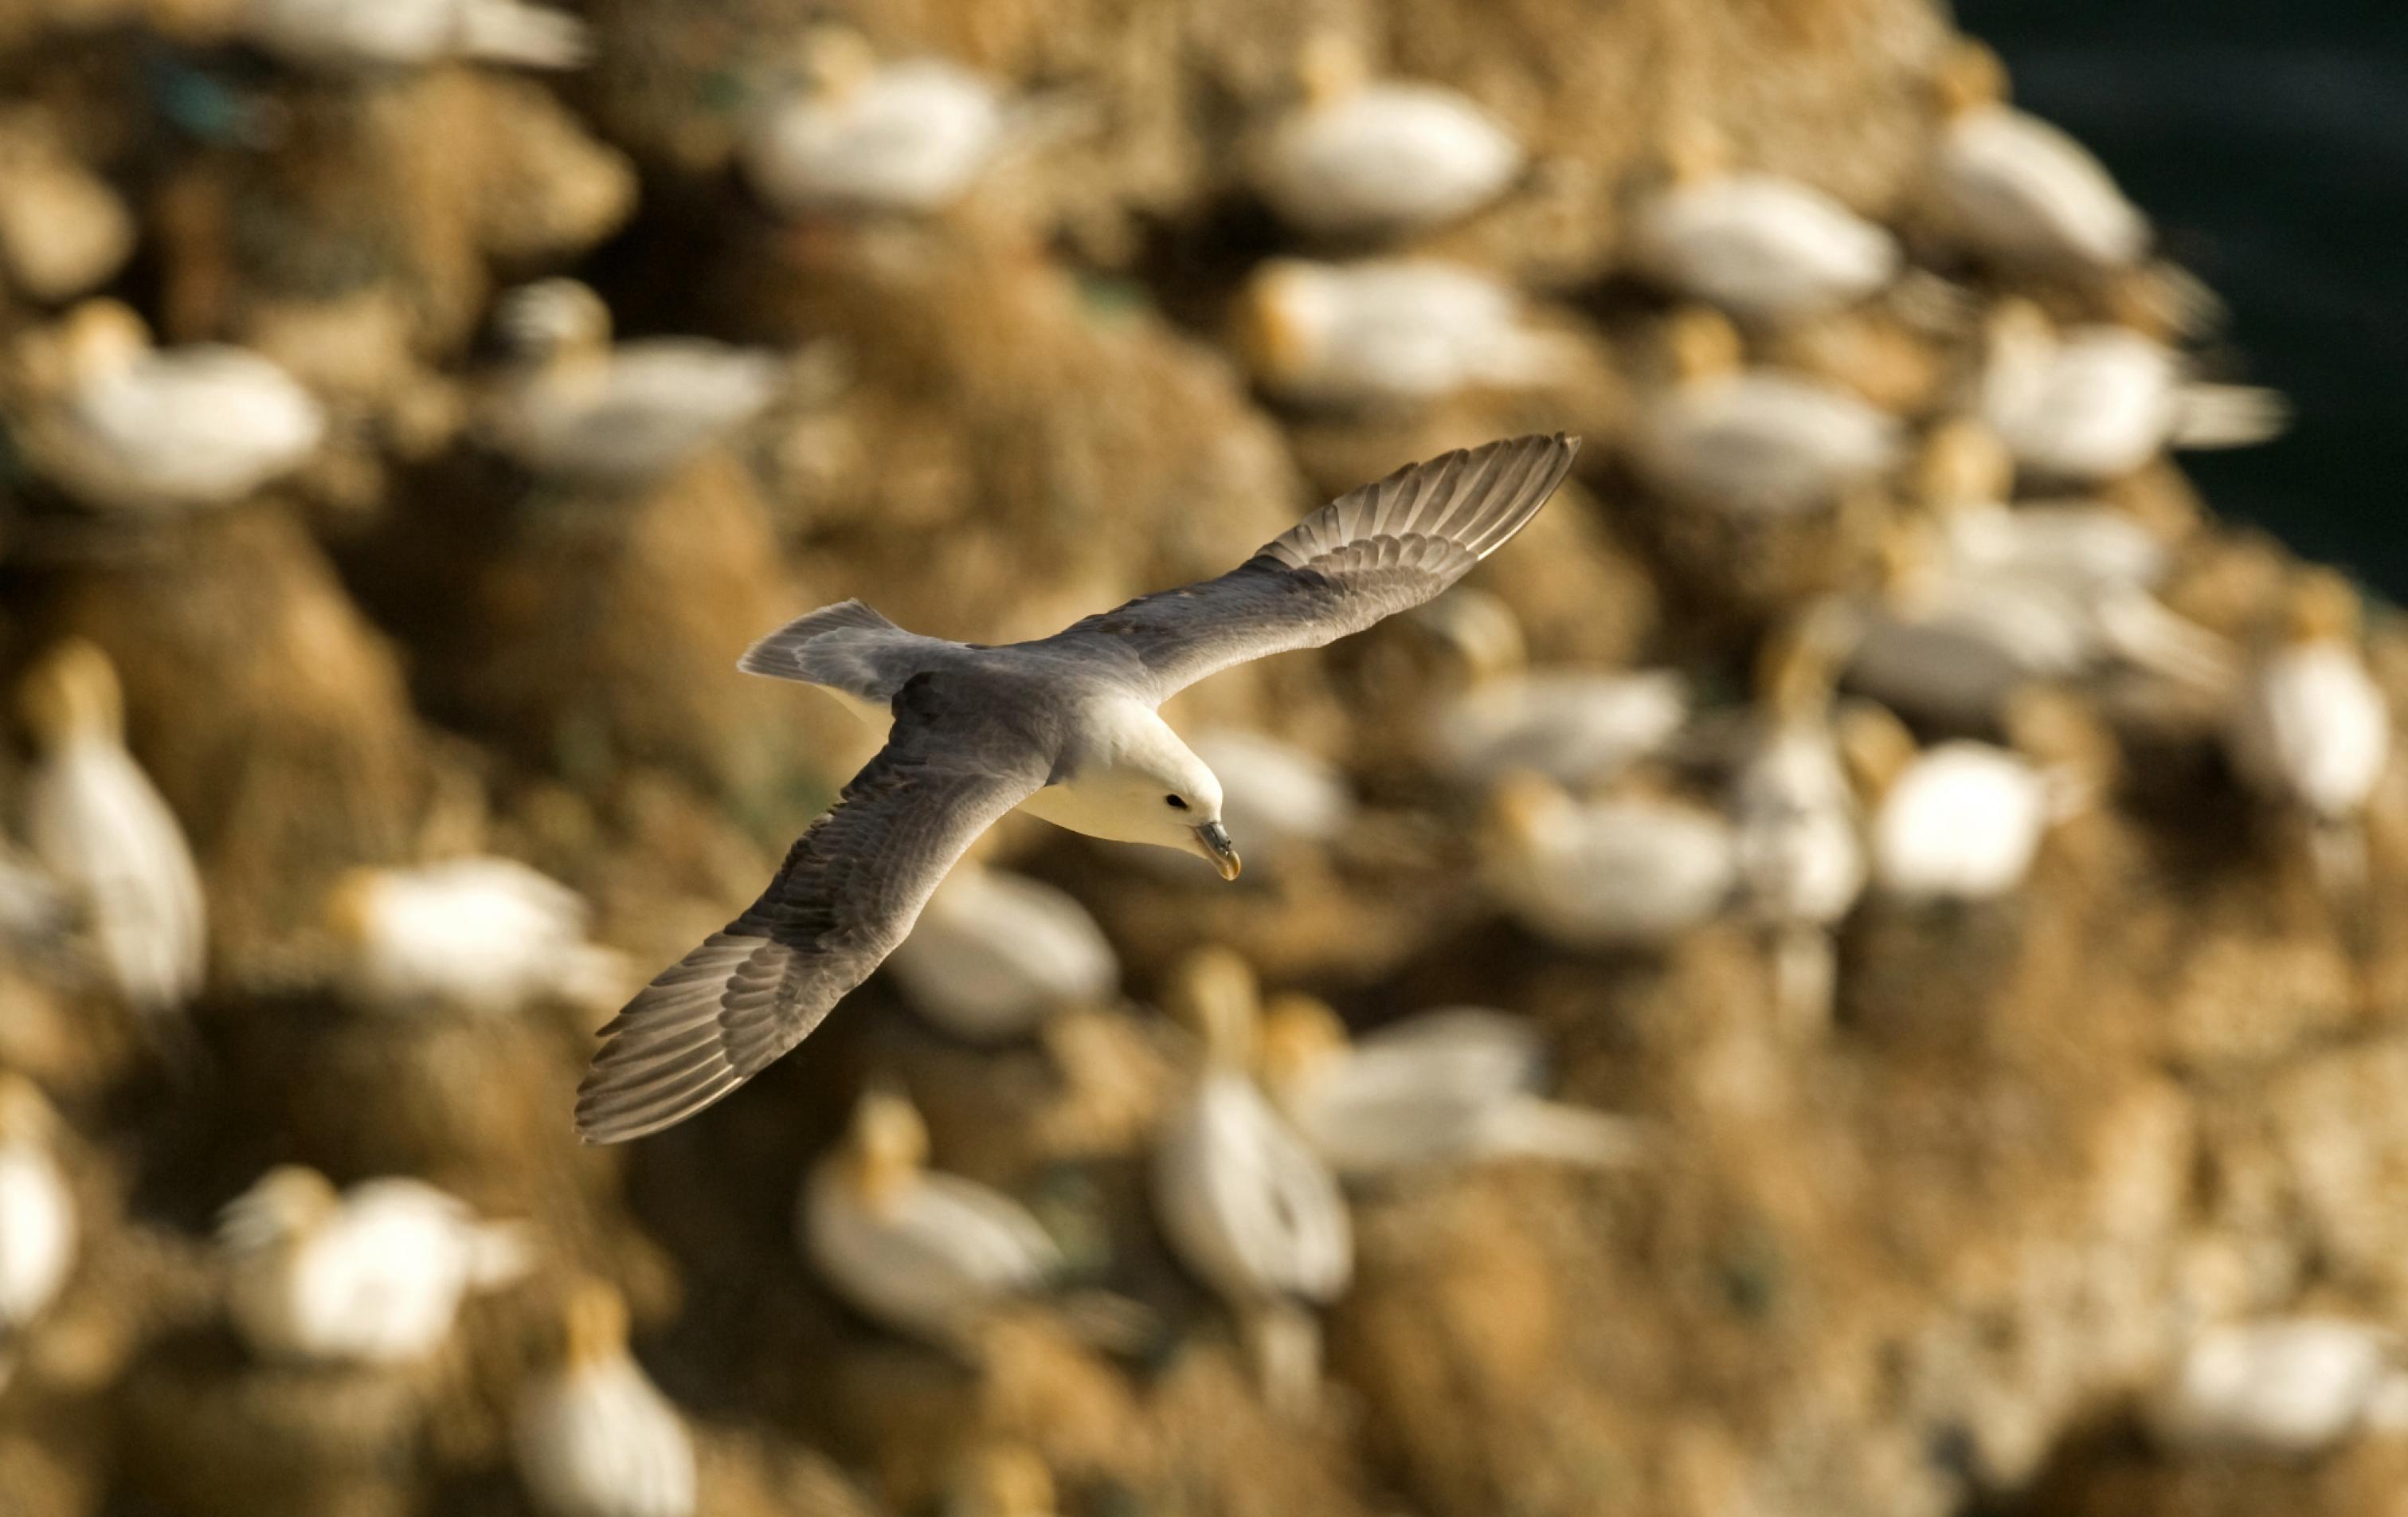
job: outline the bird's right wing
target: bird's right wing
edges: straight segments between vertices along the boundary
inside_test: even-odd
[[[1323,645],[1434,598],[1527,524],[1568,472],[1580,441],[1560,434],[1504,440],[1405,467],[1326,506],[1266,545],[1240,567],[1212,580],[1142,597],[1078,623],[1043,643],[1089,659],[1134,664],[1133,683],[1154,702],[1220,670],[1274,653]]]
[[[935,888],[977,836],[1045,783],[1050,767],[1035,746],[952,695],[943,675],[920,675],[896,700],[896,723],[885,748],[846,786],[836,806],[801,834],[766,893],[736,919],[655,979],[600,1032],[605,1040],[578,1094],[575,1124],[589,1143],[619,1142],[666,1128],[721,1099],[797,1044],[906,937]]]

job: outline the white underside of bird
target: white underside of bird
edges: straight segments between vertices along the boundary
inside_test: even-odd
[[[1980,743],[1952,740],[1921,753],[1892,781],[1875,814],[1871,831],[1874,878],[1884,891],[1905,900],[1978,902],[1997,899],[2016,889],[2028,875],[2056,808],[2048,777],[2017,754]]]
[[[915,60],[885,65],[853,89],[798,97],[767,111],[745,138],[743,166],[756,191],[774,208],[792,212],[853,209],[924,212],[940,209],[964,195],[989,162],[1006,134],[1006,111],[994,87],[981,77],[939,60]]]
[[[2232,754],[2244,778],[2272,799],[2300,807],[2317,818],[2335,821],[2354,816],[2367,804],[2388,761],[2392,723],[2387,701],[2354,649],[2337,642],[2315,641],[2286,645],[2271,653],[2254,673],[2234,714],[2230,734]]]
[[[1951,230],[1979,252],[2005,262],[2106,268],[2128,267],[2144,254],[2150,238],[2149,225],[2097,159],[2066,132],[2010,106],[1992,104],[1966,112],[1945,126],[1933,158],[1931,189]]]
[[[1525,387],[1560,379],[1573,368],[1576,354],[1566,338],[1529,327],[1519,293],[1472,269],[1433,260],[1398,260],[1333,265],[1282,259],[1258,275],[1249,296],[1256,303],[1257,360],[1267,384],[1296,399],[1330,404],[1423,402],[1471,386]]]
[[[1897,464],[1902,443],[1896,421],[1843,389],[1804,377],[1763,369],[1678,385],[1653,404],[1643,421],[1634,460],[1652,485],[1679,498],[1743,514],[1779,515],[1828,505],[1843,494],[1885,473]]]
[[[1852,304],[1885,287],[1898,271],[1901,256],[1896,240],[1885,229],[1856,215],[1821,191],[1798,181],[1766,174],[1742,174],[1671,187],[1641,207],[1632,229],[1634,260],[1651,278],[1680,294],[1704,300],[1743,317],[1763,320],[1797,319]]]
[[[1091,914],[1070,894],[1040,881],[966,860],[955,868],[931,898],[910,934],[885,961],[915,1008],[944,1030],[975,1041],[1008,1038],[1026,1033],[1055,1011],[1109,1003],[1118,992],[1121,971],[1116,954]]]
[[[160,512],[224,504],[243,498],[307,460],[320,443],[325,426],[322,411],[311,396],[272,361],[237,347],[195,344],[134,356],[123,368],[88,377],[27,418],[29,448],[45,474],[85,505],[103,510]]]
[[[2280,432],[2287,416],[2280,397],[2263,389],[2191,382],[2174,352],[2138,332],[2110,325],[2074,328],[2053,341],[2038,333],[1994,344],[1980,384],[1981,418],[2009,448],[2020,469],[2046,478],[2083,481],[2108,480],[2129,474],[2166,449],[2235,447],[2259,442]]]
[[[586,483],[641,484],[673,470],[705,450],[724,441],[760,415],[775,397],[781,383],[781,363],[769,354],[701,339],[660,338],[622,342],[590,362],[570,364],[516,378],[499,394],[494,419],[495,439],[506,451],[536,473]]]
[[[997,1308],[1044,1288],[1064,1267],[1059,1249],[1033,1215],[1010,1197],[963,1177],[923,1172],[899,1182],[891,1194],[867,1194],[837,1160],[816,1165],[804,1189],[796,1218],[799,1245],[832,1290],[859,1311],[890,1329],[952,1351],[971,1348],[979,1327]]]
[[[503,858],[477,857],[366,873],[346,888],[360,892],[345,986],[356,1001],[374,1008],[404,1010],[433,1006],[499,1016],[548,999],[583,1004],[624,991],[628,969],[620,954],[587,941],[590,909],[575,892],[523,864]]]
[[[1546,1061],[1539,1038],[1527,1021],[1498,1012],[1464,1006],[1421,1014],[1379,1029],[1316,1062],[1275,1091],[1280,1108],[1309,1145],[1341,1177],[1368,1177],[1432,1165],[1524,1158],[1587,1164],[1627,1163],[1641,1150],[1635,1126],[1610,1115],[1541,1098]]]
[[[108,986],[137,1010],[154,1014],[177,1010],[200,989],[206,963],[205,910],[200,878],[182,830],[150,781],[122,745],[94,734],[71,739],[46,757],[27,778],[24,802],[28,843],[35,856],[80,909],[86,932]]]
[[[2143,1422],[2162,1446],[2186,1452],[2303,1456],[2322,1452],[2358,1430],[2378,1395],[2396,1393],[2401,1375],[2393,1363],[2397,1346],[2393,1336],[2372,1324],[2335,1318],[2302,1317],[2208,1328],[2182,1351],[2169,1378],[2143,1404]]]
[[[591,50],[583,22],[565,11],[515,0],[246,0],[237,22],[246,39],[294,62],[328,67],[420,65],[457,58],[536,67],[565,68],[582,63]]]
[[[1367,232],[1408,232],[1451,221],[1476,209],[1505,189],[1521,168],[1522,153],[1514,140],[1487,114],[1455,92],[1434,86],[1398,83],[1371,85],[1327,104],[1307,107],[1280,123],[1256,148],[1253,175],[1254,186],[1282,220],[1307,232],[1327,236]]]
[[[519,1473],[539,1510],[551,1517],[689,1517],[696,1510],[696,1466],[692,1438],[677,1411],[633,1360],[623,1354],[550,1373],[523,1392],[514,1421],[514,1447]]]
[[[1484,875],[1501,904],[1528,930],[1570,948],[1642,946],[1665,942],[1721,913],[1737,883],[1736,839],[1722,817],[1698,807],[1641,797],[1574,803],[1531,839],[1493,850],[1484,861]]]
[[[1567,786],[1609,779],[1637,760],[1661,750],[1687,722],[1691,703],[1685,681],[1671,672],[1601,672],[1564,670],[1490,678],[1435,706],[1426,723],[1426,749],[1438,770],[1459,784],[1483,785],[1516,769],[1536,772]]]
[[[319,1363],[398,1364],[424,1358],[449,1338],[458,1308],[466,1295],[509,1284],[523,1275],[531,1263],[524,1230],[519,1224],[481,1221],[455,1197],[417,1180],[387,1178],[364,1182],[344,1192],[333,1212],[296,1235],[283,1231],[242,1197],[228,1207],[219,1236],[226,1265],[226,1305],[236,1327],[255,1352],[265,1357]]]

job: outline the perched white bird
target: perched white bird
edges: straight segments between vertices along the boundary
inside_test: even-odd
[[[2307,1456],[2325,1451],[2358,1431],[2380,1401],[2401,1394],[2397,1336],[2370,1323],[2337,1318],[2306,1316],[2213,1326],[2200,1333],[2180,1353],[2168,1377],[2143,1403],[2143,1423],[2158,1444],[2176,1452]]]
[[[1296,1131],[1341,1177],[1366,1178],[1433,1165],[1525,1158],[1608,1166],[1632,1163],[1644,1149],[1637,1126],[1625,1119],[1542,1098],[1547,1060],[1540,1038],[1528,1020],[1483,1008],[1455,1007],[1408,1017],[1352,1041],[1342,1021],[1328,1005],[1307,996],[1283,993],[1264,1007],[1261,1037],[1264,1085]]]
[[[910,935],[885,961],[916,1010],[948,1032],[978,1042],[1026,1034],[1055,1011],[1108,1004],[1121,984],[1118,957],[1092,916],[1073,896],[1051,885],[966,859],[939,886]]]
[[[1980,417],[2007,446],[2020,469],[2042,478],[2084,483],[2119,478],[2149,463],[2167,448],[2226,448],[2256,444],[2280,433],[2286,422],[2286,405],[2276,392],[2252,387],[2198,383],[2186,377],[2181,356],[2148,335],[2126,326],[2096,324],[2058,334],[2038,306],[2022,299],[2003,301],[1989,317],[1979,390]]]
[[[892,1085],[875,1084],[866,1091],[855,1106],[850,1130],[838,1147],[814,1166],[803,1188],[796,1217],[798,1243],[827,1284],[856,1309],[890,1329],[966,1356],[976,1357],[980,1331],[995,1310],[1045,1288],[1064,1268],[1060,1250],[1035,1217],[1012,1198],[977,1182],[927,1170],[927,1129],[907,1095]]]
[[[691,1517],[696,1509],[696,1463],[690,1433],[673,1404],[659,1391],[627,1350],[627,1306],[615,1289],[598,1279],[580,1280],[565,1306],[560,1360],[532,1376],[520,1391],[514,1416],[514,1451],[521,1480],[545,1517]]]
[[[1524,771],[1505,777],[1495,790],[1481,838],[1481,874],[1495,900],[1527,930],[1570,949],[1658,946],[1721,914],[1737,882],[1736,841],[1730,826],[1713,812],[1672,799],[1633,794],[1598,801],[1578,800],[1545,777]]]
[[[521,287],[504,297],[495,321],[517,358],[494,393],[489,420],[495,443],[532,471],[585,484],[638,486],[655,480],[738,433],[774,400],[781,382],[781,364],[774,355],[700,338],[651,338],[612,344],[610,311],[595,293],[574,279],[553,278]]]
[[[205,910],[200,877],[181,828],[152,784],[124,746],[122,696],[115,672],[101,650],[79,639],[53,646],[27,673],[20,692],[23,718],[39,754],[24,783],[26,838],[34,855],[77,906],[102,975],[117,995],[149,1018],[177,1012],[201,987],[206,966]]]
[[[418,1180],[395,1177],[366,1181],[339,1193],[324,1176],[301,1165],[282,1165],[270,1170],[222,1210],[218,1232],[229,1317],[253,1353],[267,1360],[392,1365],[423,1359],[446,1342],[464,1297],[512,1284],[531,1267],[530,1246],[523,1224],[481,1221],[458,1199]]]
[[[1199,730],[1189,736],[1189,745],[1222,780],[1225,792],[1224,817],[1233,835],[1247,838],[1247,867],[1275,874],[1284,861],[1342,835],[1357,810],[1354,790],[1343,774],[1317,756],[1261,732],[1225,727]],[[1182,860],[1141,855],[1138,860],[1157,874],[1193,877]]]
[[[235,22],[241,37],[292,63],[322,69],[404,67],[460,59],[538,68],[569,68],[586,62],[592,50],[584,23],[568,12],[519,0],[244,0]]]
[[[1338,1298],[1354,1272],[1351,1218],[1333,1174],[1273,1107],[1251,1074],[1258,1050],[1259,991],[1250,966],[1228,949],[1206,948],[1175,966],[1166,998],[1169,1010],[1201,1038],[1203,1062],[1194,1085],[1169,1114],[1158,1134],[1153,1163],[1153,1201],[1166,1236],[1182,1262],[1230,1307],[1268,1403],[1283,1414],[1302,1414],[1317,1400],[1321,1375],[1320,1325],[1314,1309]]]
[[[1736,837],[1739,877],[1747,906],[1770,934],[1776,1007],[1784,1024],[1799,1033],[1828,1025],[1834,990],[1835,964],[1831,931],[1858,900],[1869,874],[1862,816],[1833,730],[1831,702],[1842,632],[1831,612],[1811,612],[1769,642],[1758,665],[1755,729],[1732,779],[1728,808]]]
[[[1366,61],[1354,43],[1326,31],[1308,40],[1297,66],[1303,102],[1279,119],[1254,147],[1251,168],[1254,186],[1281,220],[1314,236],[1401,235],[1457,219],[1497,197],[1519,173],[1524,158],[1519,145],[1495,120],[1459,92],[1426,83],[1370,79]]]
[[[93,299],[75,308],[55,328],[29,339],[29,403],[22,420],[22,441],[38,471],[80,503],[102,512],[159,513],[224,504],[243,498],[305,462],[318,447],[326,426],[321,406],[282,368],[259,354],[224,344],[195,344],[155,350],[142,319],[118,301]]]
[[[22,1076],[0,1071],[0,1388],[5,1388],[12,1370],[16,1339],[56,1297],[73,1267],[78,1245],[78,1219],[73,1196],[52,1149],[59,1120],[36,1086]]]
[[[2269,801],[2303,816],[2314,827],[2318,869],[2329,888],[2353,887],[2364,873],[2362,816],[2388,763],[2392,721],[2386,698],[2370,674],[2358,645],[2361,614],[2357,591],[2344,578],[2329,569],[2304,571],[2291,592],[2285,636],[2260,655],[2248,677],[2228,734],[2228,747],[2241,776]]]
[[[2005,103],[2006,72],[1994,51],[1977,42],[1960,43],[1942,65],[1938,82],[1945,120],[1931,160],[1929,188],[1934,209],[1948,234],[1986,259],[2047,270],[2100,271],[2129,267],[2146,254],[2151,238],[2149,224],[2095,157],[2066,133]]]
[[[1730,171],[1727,144],[1712,127],[1695,121],[1681,128],[1666,148],[1669,182],[1646,196],[1635,210],[1630,228],[1630,257],[1645,277],[1683,296],[1710,303],[1743,319],[1770,322],[1799,319],[1853,304],[1885,287],[1898,274],[1901,254],[1889,231],[1857,215],[1821,190],[1778,174]]]
[[[10,287],[36,301],[55,302],[81,296],[112,277],[132,254],[137,231],[134,217],[113,188],[89,171],[39,114],[29,112],[0,119],[0,274]]]
[[[1850,392],[1804,375],[1743,367],[1743,348],[1738,331],[1717,311],[1692,307],[1674,315],[1667,334],[1676,377],[1646,405],[1634,444],[1633,463],[1650,485],[1672,498],[1744,515],[1784,515],[1828,506],[1879,479],[1898,463],[1903,442],[1898,423]]]
[[[1870,833],[1873,881],[1883,892],[1908,902],[1982,903],[2010,895],[2026,880],[2043,838],[2071,799],[2046,773],[2016,752],[1982,743],[1955,739],[1920,752],[1897,720],[1874,708],[1851,711],[1846,737],[1852,759],[1876,793]]]
[[[1531,328],[1521,296],[1505,284],[1462,266],[1429,259],[1326,263],[1280,257],[1259,266],[1241,295],[1240,339],[1259,380],[1273,392],[1301,402],[1327,405],[1407,405],[1429,401],[1470,386],[1529,387],[1562,379],[1576,366],[1576,351],[1564,335]]]
[[[1520,624],[1501,598],[1467,588],[1431,605],[1419,619],[1440,637],[1463,686],[1433,701],[1423,722],[1423,750],[1435,770],[1457,784],[1484,788],[1512,770],[1531,770],[1566,786],[1611,779],[1634,762],[1661,751],[1686,725],[1692,705],[1686,682],[1670,671],[1613,672],[1561,668],[1531,671]]]
[[[581,1004],[614,1001],[627,990],[628,969],[620,954],[587,940],[591,910],[574,891],[523,864],[508,859],[470,856],[408,868],[360,868],[340,877],[327,905],[328,923],[347,954],[342,975],[346,990],[358,1004],[376,1009],[407,1010],[431,1006],[487,1015],[504,1015],[549,999]]]
[[[816,27],[805,40],[803,87],[762,110],[740,147],[742,166],[755,191],[773,209],[791,214],[856,211],[922,213],[941,209],[965,195],[1008,137],[1006,104],[993,81],[953,64],[927,57],[881,65],[864,37],[847,28]]]

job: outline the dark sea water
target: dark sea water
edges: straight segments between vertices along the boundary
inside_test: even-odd
[[[1994,44],[2008,61],[2018,104],[2068,128],[2099,154],[2159,225],[2165,250],[2203,276],[2229,302],[2234,319],[2214,360],[2219,375],[2274,385],[2291,396],[2298,412],[2291,434],[2262,449],[2187,456],[2187,468],[2220,513],[2258,522],[2310,556],[2342,562],[2394,600],[2408,602],[2408,0],[2294,4],[2276,0],[1961,0],[1961,28]]]

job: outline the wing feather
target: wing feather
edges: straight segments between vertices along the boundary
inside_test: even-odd
[[[1527,524],[1568,472],[1580,441],[1558,434],[1505,440],[1405,467],[1324,507],[1267,545],[1240,567],[1215,579],[1140,598],[1081,622],[1046,641],[1062,651],[1088,657],[1111,648],[1135,664],[1131,681],[1154,702],[1213,672],[1268,654],[1325,644],[1437,596]]]

